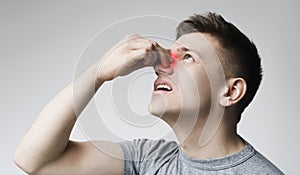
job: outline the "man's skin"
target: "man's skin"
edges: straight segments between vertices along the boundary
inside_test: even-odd
[[[17,150],[14,159],[17,165],[30,174],[81,174],[124,174],[124,160],[112,157],[99,150],[89,142],[77,142],[69,140],[70,134],[78,116],[102,84],[119,76],[125,75],[147,66],[153,66],[158,77],[155,83],[154,90],[149,108],[149,113],[160,117],[172,127],[178,139],[181,148],[187,155],[197,158],[217,158],[229,155],[242,149],[244,144],[236,132],[236,126],[240,113],[233,106],[244,96],[246,89],[246,82],[240,78],[229,78],[218,87],[214,88],[214,92],[219,95],[212,100],[211,93],[210,80],[203,65],[211,56],[209,52],[210,44],[215,48],[219,47],[217,40],[209,35],[198,33],[191,33],[182,36],[171,46],[170,51],[178,53],[178,60],[172,59],[169,55],[169,50],[163,48],[154,42],[135,34],[128,35],[113,48],[105,57],[104,61],[97,62],[55,96],[42,110],[24,137]],[[213,110],[224,110],[224,114],[219,126],[207,144],[201,145],[200,139],[205,123],[208,119],[212,101],[216,102]],[[108,147],[120,158],[124,157],[119,143],[115,143],[103,141],[92,141],[104,147]],[[157,89],[157,85],[163,82],[171,86],[172,91],[168,92]],[[73,94],[73,87],[76,83],[76,94]],[[203,36],[209,41],[203,40]],[[164,106],[161,100],[165,100]]]

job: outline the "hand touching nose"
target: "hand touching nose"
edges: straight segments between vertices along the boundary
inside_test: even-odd
[[[154,66],[160,64],[165,67],[169,67],[173,60],[170,56],[170,51],[162,47],[157,43],[141,36],[137,34],[130,34],[125,37],[110,50],[104,57],[98,69],[97,78],[103,80],[111,80],[118,76],[123,76],[128,74],[136,70],[143,68],[147,66]]]

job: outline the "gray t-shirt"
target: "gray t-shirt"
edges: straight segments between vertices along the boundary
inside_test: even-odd
[[[121,143],[125,159],[124,164],[124,175],[139,175],[137,174],[145,175],[185,175],[189,174],[198,175],[238,175],[282,175],[283,173],[267,159],[253,148],[247,141],[244,149],[236,153],[223,158],[213,159],[198,159],[190,157],[184,153],[176,142],[172,141],[158,140],[142,139],[138,139],[133,141],[126,141]]]

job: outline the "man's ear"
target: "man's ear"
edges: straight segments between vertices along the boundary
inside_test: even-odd
[[[228,107],[233,105],[239,102],[244,96],[246,92],[247,85],[245,80],[242,78],[232,78],[226,81],[225,89],[224,87],[220,98],[220,104],[225,107]]]

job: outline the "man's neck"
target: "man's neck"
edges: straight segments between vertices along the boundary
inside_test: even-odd
[[[216,130],[210,138],[207,143],[201,143],[201,133],[203,133],[203,130],[206,120],[202,122],[200,116],[192,130],[187,127],[187,125],[179,126],[173,128],[176,135],[180,143],[180,146],[183,152],[191,157],[203,159],[211,159],[225,157],[239,151],[243,149],[245,145],[241,138],[238,135],[236,131],[236,124],[232,124],[227,121],[222,120],[220,124]]]

